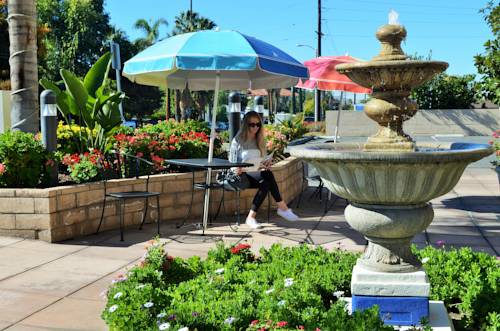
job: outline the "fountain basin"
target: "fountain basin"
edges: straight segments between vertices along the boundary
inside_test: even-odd
[[[467,165],[480,159],[494,152],[490,145],[484,144],[455,143],[447,146],[443,144],[417,144],[417,151],[393,152],[378,151],[374,152],[363,150],[364,144],[340,143],[325,143],[313,145],[297,146],[290,149],[290,154],[303,159],[313,165],[317,170],[324,182],[325,186],[335,194],[352,202],[364,204],[383,205],[416,205],[423,204],[450,191],[457,183]]]
[[[390,61],[380,61],[360,62],[341,64],[337,65],[335,69],[339,72],[348,75],[351,80],[358,84],[372,88],[375,94],[382,91],[392,91],[390,92],[401,91],[407,97],[410,93],[411,89],[421,85],[429,80],[437,74],[443,71],[448,67],[448,63],[440,61],[395,60]]]

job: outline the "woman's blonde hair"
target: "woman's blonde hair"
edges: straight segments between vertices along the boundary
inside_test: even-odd
[[[251,119],[257,119],[261,123],[261,127],[259,129],[256,134],[256,142],[257,146],[261,153],[262,158],[267,154],[265,141],[264,136],[264,124],[261,117],[258,112],[252,111],[248,111],[245,115],[242,122],[242,125],[235,138],[240,144],[243,144],[249,140],[249,124]]]

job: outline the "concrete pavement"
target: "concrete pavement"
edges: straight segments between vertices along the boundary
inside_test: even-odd
[[[141,231],[127,228],[124,242],[120,242],[118,230],[55,244],[51,244],[41,241],[0,236],[0,330],[38,331],[43,330],[105,330],[106,326],[99,316],[106,302],[99,294],[109,286],[112,279],[137,262],[145,252],[144,244],[155,235],[155,224],[149,224]],[[338,199],[328,213],[323,216],[323,206],[317,200],[304,197],[300,208],[295,210],[301,217],[300,221],[292,223],[280,220],[276,215],[261,230],[251,231],[244,225],[235,233],[227,225],[211,226],[205,236],[200,236],[200,231],[189,228],[175,229],[174,222],[162,225],[162,238],[170,255],[185,257],[196,255],[204,256],[220,239],[228,243],[245,242],[252,244],[254,250],[277,243],[292,245],[303,243],[322,246],[329,250],[339,248],[351,251],[364,251],[366,240],[348,226],[343,215],[345,200]],[[419,246],[432,245],[437,246],[436,241],[445,241],[445,247],[470,246],[475,250],[498,256],[500,251],[500,194],[497,174],[490,168],[479,168],[469,167],[454,190],[434,201],[435,219],[426,232],[416,236],[414,242]],[[305,194],[310,195],[312,187]]]

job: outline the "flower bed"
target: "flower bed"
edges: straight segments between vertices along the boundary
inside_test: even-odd
[[[338,250],[329,252],[321,248],[312,249],[305,245],[287,248],[276,245],[267,250],[261,250],[259,258],[255,256],[248,245],[242,244],[228,248],[221,245],[209,252],[207,260],[201,261],[198,256],[185,260],[168,256],[159,241],[153,241],[142,261],[114,281],[107,294],[108,301],[102,315],[111,330],[326,330],[394,330],[391,326],[384,326],[375,308],[349,315],[341,296],[349,296],[351,272],[358,255]],[[474,253],[468,248],[447,252],[429,247],[416,253],[424,259],[432,287],[431,299],[444,301],[449,312],[454,312],[456,330],[497,330],[500,326],[500,315],[498,281],[500,275],[498,262],[495,258],[483,253]]]
[[[54,242],[96,232],[101,215],[104,187],[102,181],[75,185],[61,186],[42,189],[0,189],[0,234],[19,236]],[[160,192],[160,214],[162,222],[169,221],[180,221],[187,213],[191,195],[191,173],[172,173],[150,176],[150,191]],[[302,177],[302,169],[300,161],[294,158],[288,158],[273,165],[273,171],[284,200],[290,201],[301,191]],[[138,225],[142,219],[144,203],[141,199],[126,202],[124,220],[126,226]],[[144,190],[145,178],[134,179],[109,180],[110,191]],[[119,229],[119,220],[116,205],[110,202],[106,205],[102,230]],[[236,195],[232,192],[225,192],[225,210],[227,215],[232,215],[236,209]],[[199,217],[202,213],[203,191],[195,191],[192,218]],[[249,189],[241,193],[241,210],[249,210],[255,190]],[[221,197],[221,190],[213,190],[210,208],[213,213],[216,209]],[[156,203],[151,199],[148,211],[148,219],[156,219]],[[200,172],[195,175],[195,181],[204,181],[204,174]],[[263,205],[263,211],[267,206],[266,201]]]

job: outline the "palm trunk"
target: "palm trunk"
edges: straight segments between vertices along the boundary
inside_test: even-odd
[[[175,90],[175,118],[177,122],[180,122],[182,118],[181,119],[180,101],[180,92],[179,90]]]
[[[19,130],[27,132],[35,133],[39,131],[38,103],[38,80],[36,31],[36,11],[35,0],[9,0],[8,5],[9,38],[10,44],[10,56],[9,60],[11,85],[12,89],[11,96],[11,116],[12,130]]]

